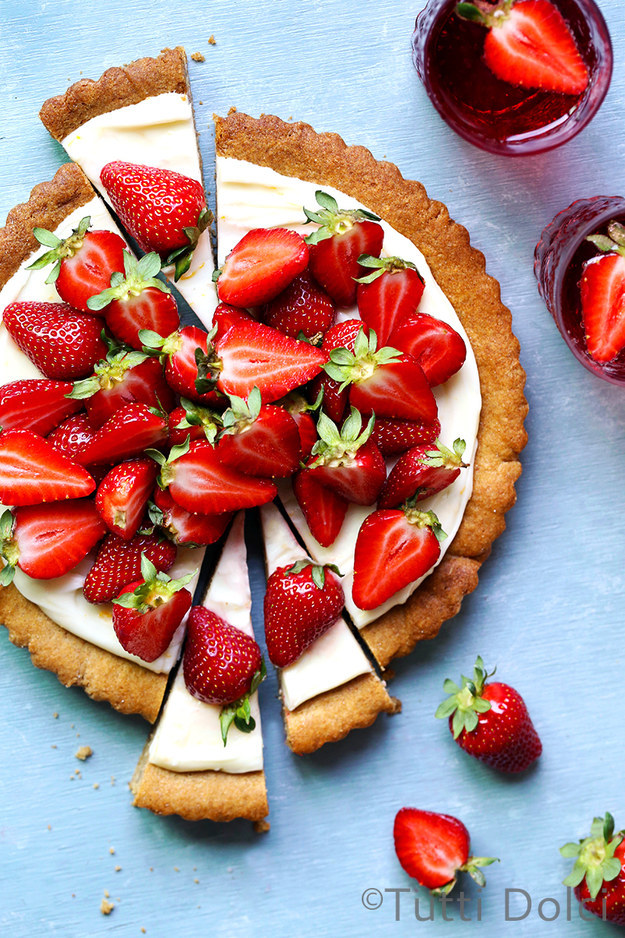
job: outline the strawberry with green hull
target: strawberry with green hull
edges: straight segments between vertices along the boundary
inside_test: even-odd
[[[466,358],[466,344],[458,332],[445,322],[423,313],[416,313],[395,327],[388,340],[389,344],[416,359],[421,367],[429,384],[433,387],[444,383],[462,367]]]
[[[164,368],[165,379],[170,388],[180,395],[197,403],[215,406],[219,404],[219,398],[213,389],[215,383],[214,376],[219,370],[219,364],[211,341],[214,334],[195,326],[185,326],[164,337],[150,330],[141,330],[139,334],[143,349],[150,355],[159,356]]]
[[[0,503],[15,506],[37,505],[43,503],[85,497],[95,490],[95,481],[86,469],[57,450],[44,438],[28,430],[7,430],[0,433]]]
[[[436,895],[448,895],[456,884],[458,873],[466,872],[481,886],[485,886],[485,877],[480,868],[497,862],[496,858],[470,856],[470,835],[465,825],[458,819],[452,816],[405,806],[397,813],[394,824],[394,841],[396,854],[401,865],[407,874]]]
[[[341,530],[349,504],[347,500],[331,489],[316,481],[314,473],[304,469],[293,478],[293,491],[311,533],[322,547],[329,547],[334,543]]]
[[[89,231],[91,220],[87,215],[66,239],[60,239],[53,233],[41,228],[34,228],[33,233],[38,242],[50,249],[32,263],[28,269],[42,269],[49,265],[54,265],[45,282],[54,283],[60,297],[71,306],[84,312],[89,312],[88,299],[109,287],[112,273],[123,269],[123,253],[126,246],[125,241],[116,233],[104,230]]]
[[[367,610],[374,609],[430,571],[440,558],[440,541],[446,537],[434,512],[417,510],[412,499],[400,509],[385,509],[373,511],[361,525],[356,541],[354,560],[353,600],[360,609]]]
[[[610,813],[606,813],[605,818],[595,817],[591,827],[590,835],[576,843],[568,843],[559,850],[564,858],[575,858],[575,863],[571,872],[564,881],[564,885],[574,888],[574,894],[585,910],[614,925],[625,926],[625,831],[614,832],[614,819]]]
[[[440,719],[448,718],[450,730],[459,746],[466,752],[493,768],[506,773],[517,773],[525,770],[538,759],[542,751],[542,745],[523,699],[515,689],[504,683],[487,681],[494,672],[486,673],[482,659],[478,656],[472,678],[462,677],[462,687],[448,679],[444,683],[444,689],[450,696],[437,708],[436,715]]]
[[[343,419],[348,403],[348,390],[341,387],[340,382],[333,379],[324,371],[311,382],[311,402],[321,394],[323,411],[337,424]],[[330,328],[324,337],[322,344],[322,350],[329,356],[334,349],[345,348],[353,352],[356,338],[362,327],[362,323],[358,320],[347,320],[336,324]]]
[[[303,238],[294,231],[284,228],[263,229],[258,227],[247,232],[230,252],[221,269],[215,271],[213,275],[220,302],[244,309],[262,305],[274,299],[299,275],[307,268],[309,249]]]
[[[336,567],[328,565],[320,566],[309,560],[302,560],[290,566],[279,567],[269,576],[264,601],[265,635],[268,655],[274,665],[283,668],[293,663],[322,635],[338,620],[344,607],[344,595]]]
[[[233,512],[224,512],[217,514],[204,514],[188,511],[177,504],[167,489],[164,490],[157,486],[154,493],[154,502],[149,505],[149,515],[152,522],[157,525],[178,545],[197,546],[213,544],[221,537],[231,520]]]
[[[415,447],[400,456],[385,482],[378,501],[379,508],[391,508],[399,506],[414,496],[416,501],[421,501],[445,489],[457,479],[462,468],[466,468],[467,464],[462,460],[466,445],[464,440],[456,439],[453,445],[453,452],[437,440],[433,446],[428,444]]]
[[[389,340],[393,330],[417,311],[424,289],[424,281],[413,263],[394,256],[381,258],[363,255],[358,258],[360,265],[373,271],[358,279],[357,298],[358,311],[362,320],[375,331],[380,343],[392,345]]]
[[[123,405],[96,431],[91,439],[76,453],[76,461],[83,465],[112,464],[136,456],[142,455],[145,448],[163,445],[168,439],[168,424],[166,415],[142,403],[132,402]]]
[[[113,627],[122,647],[127,651],[148,662],[154,661],[166,651],[178,627],[192,605],[192,595],[185,587],[197,574],[191,573],[179,579],[171,579],[166,573],[157,570],[156,566],[143,554],[141,558],[141,580],[124,587],[117,599],[113,600]]]
[[[378,447],[384,457],[397,455],[421,444],[433,444],[441,432],[440,421],[436,419],[430,423],[423,421],[412,421],[401,419],[376,417],[371,437]]]
[[[180,401],[180,406],[174,409],[169,415],[169,442],[171,446],[183,444],[188,436],[191,440],[200,439],[206,439],[209,443],[214,443],[222,427],[221,416],[208,408],[201,406],[183,396]]]
[[[255,386],[246,401],[236,396],[229,397],[231,406],[222,414],[223,429],[220,435],[217,450],[219,457],[223,463],[249,475],[270,478],[283,478],[291,475],[298,469],[301,446],[300,434],[296,423],[287,411],[275,405],[262,404],[260,391]]]
[[[336,199],[319,189],[315,195],[319,207],[315,211],[304,208],[306,218],[320,227],[305,238],[310,250],[310,270],[314,278],[327,293],[337,306],[346,307],[353,306],[356,300],[357,278],[366,274],[366,269],[358,262],[361,255],[378,256],[381,252],[384,234],[379,217],[364,209],[339,209]]]
[[[199,606],[194,606],[190,612],[183,662],[183,671],[186,687],[190,694],[205,703],[221,707],[220,722],[223,744],[227,744],[228,731],[233,723],[241,732],[251,732],[255,727],[255,721],[250,712],[250,698],[265,677],[266,671],[259,646],[253,638],[234,627],[210,610]]]
[[[123,587],[138,580],[141,575],[141,558],[143,553],[153,563],[158,570],[165,572],[170,569],[175,561],[177,553],[176,546],[167,538],[153,534],[138,534],[129,540],[124,540],[113,534],[108,534],[99,547],[95,560],[86,577],[83,586],[83,594],[89,603],[102,603],[111,601],[118,596]]]
[[[96,508],[110,531],[124,540],[130,540],[136,534],[145,515],[148,500],[153,490],[158,468],[153,460],[148,458],[138,458],[133,460],[122,462],[110,469],[98,486],[95,500]]]
[[[0,387],[0,425],[4,430],[15,429],[29,430],[43,436],[49,433],[82,408],[82,403],[78,400],[68,399],[73,387],[71,383],[44,379],[24,379],[6,384]]]
[[[321,391],[313,403],[308,403],[305,397],[300,392],[292,392],[283,399],[278,402],[290,415],[297,425],[300,441],[299,459],[301,463],[308,460],[318,439],[317,429],[312,413],[320,408],[323,397]]]
[[[582,316],[588,353],[596,362],[610,362],[625,348],[625,226],[612,220],[607,227],[608,235],[596,234],[586,238],[602,253],[584,263],[579,286]]]
[[[262,319],[266,324],[294,338],[305,338],[311,340],[321,338],[333,325],[335,318],[335,307],[327,293],[315,283],[309,271],[305,270],[291,281],[290,285],[263,308]]]

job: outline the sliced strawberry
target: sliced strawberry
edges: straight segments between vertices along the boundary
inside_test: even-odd
[[[416,313],[394,329],[388,340],[388,344],[415,358],[420,365],[431,387],[444,383],[461,368],[466,358],[466,345],[463,339],[455,329],[443,321],[422,313]]]
[[[292,280],[290,284],[264,308],[262,318],[266,324],[294,338],[305,337],[309,339],[324,335],[334,322],[335,316],[335,307],[327,293],[315,283],[309,271],[305,270]]]
[[[46,379],[27,379],[13,382],[0,387],[0,425],[4,430],[15,429],[26,429],[45,436],[62,421],[82,408],[82,401],[69,399],[67,395],[72,392],[72,384],[68,382],[53,381]]]
[[[125,540],[129,540],[135,535],[144,516],[148,500],[152,492],[157,473],[157,467],[153,460],[146,457],[123,462],[113,467],[99,484],[95,500],[96,508],[110,531]]]
[[[231,251],[217,276],[217,288],[220,301],[241,308],[254,307],[268,302],[281,293],[290,282],[307,267],[309,250],[303,238],[294,231],[285,228],[259,229],[248,231]]]
[[[584,265],[580,285],[582,316],[586,337],[586,342],[589,355],[597,362],[610,362],[625,346],[625,256],[619,253],[608,253],[590,259]]]
[[[148,331],[142,332],[141,337],[145,347],[153,354],[159,354],[164,361],[164,374],[169,387],[182,396],[196,402],[210,405],[219,403],[218,395],[212,390],[221,366],[210,340],[211,336],[204,330],[195,326],[186,326],[164,337]]]
[[[71,459],[75,457],[77,452],[93,437],[94,431],[86,414],[78,413],[65,420],[46,437],[49,443],[57,450]]]
[[[207,439],[210,443],[214,442],[222,425],[221,416],[208,408],[203,407],[183,397],[180,406],[174,409],[169,415],[169,442],[171,446],[183,444],[188,436],[191,440],[198,439]]]
[[[293,491],[311,532],[320,545],[327,548],[332,545],[340,533],[347,510],[349,502],[334,491],[315,480],[314,474],[305,469],[298,473],[293,480]]]
[[[231,407],[223,413],[223,430],[217,446],[218,455],[223,463],[250,475],[271,478],[283,478],[291,475],[298,469],[301,446],[301,442],[297,424],[286,410],[274,405],[263,405],[260,393],[255,386],[246,402],[237,397],[231,398]]]
[[[8,430],[0,433],[0,503],[16,506],[36,505],[45,502],[83,497],[94,491],[95,481],[83,467],[56,450],[47,440],[29,430]]]
[[[230,327],[236,323],[255,321],[248,311],[223,303],[219,303],[213,315],[213,325],[216,330],[215,341],[226,333]]]
[[[390,418],[376,418],[371,437],[379,448],[383,456],[387,457],[404,452],[413,447],[425,443],[432,443],[438,438],[441,428],[439,420],[435,419],[431,424],[423,421],[412,421]]]
[[[122,587],[137,580],[141,574],[141,557],[144,553],[158,570],[165,572],[170,569],[176,559],[177,551],[176,546],[169,540],[156,534],[137,535],[127,542],[113,534],[108,534],[100,546],[95,560],[85,579],[83,590],[86,599],[92,603],[101,603],[110,601],[119,595]]]
[[[47,378],[59,380],[73,380],[85,377],[91,373],[95,364],[106,355],[107,349],[101,337],[102,321],[97,317],[85,314],[63,303],[30,302],[20,300],[8,305],[4,311],[3,322],[16,344]]]
[[[462,460],[466,445],[464,440],[458,439],[453,443],[453,452],[439,442],[435,444],[423,444],[412,449],[402,455],[394,466],[383,487],[378,502],[379,508],[390,508],[398,506],[414,496],[416,501],[420,501],[441,491],[453,483],[466,465]]]
[[[296,392],[292,392],[278,403],[291,415],[297,426],[300,439],[300,447],[299,460],[304,463],[310,456],[318,437],[316,424],[312,417],[311,412],[317,410],[321,402],[319,396],[314,403],[309,404],[304,396]]]
[[[162,445],[168,438],[168,424],[165,416],[152,410],[146,404],[134,402],[122,405],[96,432],[91,440],[83,446],[76,456],[76,460],[83,465],[100,464],[110,464],[142,454],[146,448]]]
[[[373,504],[377,499],[386,477],[386,467],[382,456],[376,445],[370,439],[373,417],[362,431],[362,417],[353,407],[351,413],[344,423],[340,432],[335,424],[324,414],[320,414],[317,429],[320,439],[313,449],[313,455],[308,463],[305,471],[319,483],[349,502],[365,505]]]
[[[9,582],[16,565],[25,573],[35,579],[51,579],[65,575],[83,559],[105,533],[106,528],[96,511],[92,499],[68,499],[49,504],[20,507],[14,511],[14,522],[12,526],[11,512],[5,512],[0,523],[0,553],[8,563],[1,575],[3,584]]]
[[[157,524],[172,538],[175,544],[191,546],[209,545],[217,542],[226,529],[232,518],[233,512],[222,512],[218,514],[205,514],[189,512],[175,502],[168,490],[163,490],[157,487],[154,494],[155,506],[150,507],[150,517]]]
[[[360,264],[368,269],[372,267],[374,271],[358,279],[357,301],[360,318],[375,332],[381,345],[392,345],[389,338],[394,329],[409,317],[416,312],[424,290],[424,281],[414,264],[397,257],[359,257]]]
[[[123,350],[118,352],[111,352],[108,357],[97,365],[93,376],[75,384],[71,397],[84,402],[92,427],[98,429],[124,405],[135,402],[164,410],[171,410],[174,405],[174,396],[164,377],[162,367],[157,359],[148,357],[138,351],[128,352]]]
[[[444,536],[434,512],[425,512],[407,506],[403,509],[376,510],[366,517],[359,531],[355,547],[353,593],[354,602],[359,608],[367,610],[376,608],[402,589],[426,574],[436,563],[440,555],[439,538]]]
[[[378,256],[382,248],[384,233],[377,216],[363,209],[340,210],[335,199],[323,191],[317,191],[316,199],[320,208],[315,212],[304,209],[307,219],[319,225],[318,229],[306,238],[310,251],[310,269],[313,276],[338,306],[350,306],[355,303],[357,286],[356,279],[367,272],[357,261],[361,255]]]

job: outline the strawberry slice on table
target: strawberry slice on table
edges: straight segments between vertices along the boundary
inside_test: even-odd
[[[122,587],[139,579],[141,575],[141,558],[143,553],[154,564],[157,569],[164,572],[170,569],[176,559],[177,548],[170,540],[157,534],[139,534],[127,541],[112,534],[107,535],[100,546],[94,562],[87,575],[83,587],[83,594],[90,603],[102,603],[110,601],[119,595]]]
[[[315,195],[319,207],[315,212],[304,208],[307,219],[320,227],[305,238],[310,250],[310,270],[314,278],[338,306],[347,307],[356,302],[357,278],[367,273],[359,262],[359,257],[363,255],[378,256],[381,252],[384,234],[379,217],[364,209],[340,210],[334,197],[318,189]]]
[[[80,410],[82,406],[81,401],[69,399],[68,395],[72,392],[72,384],[68,382],[54,381],[47,379],[24,379],[0,386],[0,426],[6,430],[13,429],[23,429],[30,430],[43,436],[47,434],[61,423],[66,418]]]
[[[92,500],[80,498],[65,500],[48,504],[19,507],[13,513],[7,509],[0,519],[0,554],[7,562],[0,574],[0,585],[7,585],[12,579],[16,565],[28,576],[38,579],[51,579],[65,575],[83,559],[107,531],[96,511]]]
[[[168,490],[163,490],[157,487],[154,493],[154,503],[149,505],[149,514],[151,521],[164,530],[176,545],[199,546],[212,544],[218,541],[226,529],[232,518],[233,512],[224,512],[217,514],[206,514],[190,512],[183,508],[175,502]]]
[[[448,718],[450,730],[459,746],[466,752],[493,768],[506,773],[517,773],[525,770],[541,755],[542,745],[523,699],[515,689],[506,684],[498,682],[487,682],[494,672],[486,672],[482,659],[478,656],[471,679],[463,676],[461,688],[449,679],[444,682],[444,689],[450,696],[437,708],[436,717],[443,719]]]
[[[581,309],[588,353],[597,362],[608,362],[615,358],[625,347],[625,226],[612,220],[607,227],[608,235],[591,235],[587,239],[603,252],[583,264],[580,286]]]
[[[190,613],[183,662],[183,672],[186,687],[190,694],[205,703],[221,706],[220,721],[222,739],[225,746],[230,727],[233,723],[242,732],[251,732],[255,727],[255,719],[251,716],[249,699],[267,674],[259,646],[253,638],[230,624],[210,610],[200,606],[194,606]]]
[[[102,330],[102,320],[95,316],[85,314],[63,303],[35,302],[19,300],[8,305],[3,312],[3,322],[14,341],[40,371],[48,378],[58,380],[73,380],[85,377],[91,373],[96,363],[106,355],[107,347],[101,336]]]
[[[324,335],[333,324],[335,319],[335,307],[329,296],[313,279],[309,271],[305,270],[291,281],[290,285],[263,308],[262,319],[266,324],[294,338],[302,338],[313,339]]]
[[[95,490],[95,480],[84,468],[54,448],[46,439],[28,430],[7,430],[0,433],[0,503],[15,506],[37,505],[46,502],[84,497]]]
[[[265,635],[268,655],[274,665],[283,668],[294,662],[322,635],[337,621],[344,607],[344,595],[336,567],[315,565],[311,560],[301,560],[290,566],[279,567],[269,576],[264,601]]]
[[[250,475],[271,478],[283,478],[291,475],[298,469],[301,446],[301,440],[297,424],[286,410],[274,405],[263,404],[260,392],[255,386],[247,400],[234,396],[230,397],[230,407],[222,415],[223,428],[217,446],[218,455],[223,463]]]
[[[54,283],[59,296],[73,307],[84,312],[89,312],[87,302],[90,297],[99,293],[110,285],[111,274],[123,268],[123,254],[126,244],[119,234],[104,230],[89,231],[91,220],[89,216],[83,218],[68,238],[60,239],[53,233],[37,227],[33,232],[36,239],[50,249],[31,264],[29,269],[42,269],[50,264],[54,265],[46,280],[47,283]]]
[[[463,18],[479,23],[489,29],[484,42],[483,55],[485,63],[496,77],[510,84],[525,88],[579,95],[586,89],[589,79],[588,70],[577,47],[575,39],[564,17],[550,0],[502,0],[497,5],[486,10],[475,4],[462,2],[456,6],[456,13]]]
[[[415,313],[396,327],[391,334],[388,341],[390,345],[415,358],[421,367],[431,387],[444,383],[463,366],[466,356],[466,344],[458,332],[445,322],[423,313]]]
[[[166,264],[175,263],[175,277],[176,281],[189,268],[193,251],[202,232],[206,230],[212,217],[206,205],[205,195],[201,183],[174,171],[121,161],[111,161],[104,166],[99,176],[119,219],[145,252],[154,251],[164,256]]]
[[[462,458],[466,447],[465,440],[456,439],[451,450],[438,441],[433,446],[428,444],[417,446],[402,455],[391,471],[382,489],[378,502],[379,508],[392,508],[402,504],[414,496],[416,501],[420,501],[441,491],[453,483],[459,475],[462,468],[467,468]]]
[[[54,448],[73,460],[76,454],[86,443],[92,439],[94,431],[86,413],[77,413],[65,420],[47,435],[46,439]]]
[[[118,598],[113,600],[113,627],[122,647],[127,651],[150,663],[166,651],[178,627],[192,605],[192,595],[185,587],[194,578],[195,572],[174,580],[160,570],[143,554],[141,558],[141,579],[124,587]]]
[[[235,246],[227,257],[221,269],[214,272],[213,278],[216,282],[220,301],[239,308],[255,307],[271,301],[287,287],[293,279],[304,271],[308,263],[309,249],[303,238],[294,231],[284,228],[256,228],[247,232]]]
[[[84,445],[76,455],[76,461],[83,465],[100,464],[110,464],[142,454],[146,448],[160,445],[166,442],[168,435],[168,424],[166,415],[142,403],[132,402],[123,405],[95,432],[91,440]]]
[[[437,418],[431,423],[420,421],[411,421],[400,419],[377,417],[374,426],[371,437],[385,457],[399,454],[413,447],[424,443],[431,444],[438,438],[441,430],[440,422]]]
[[[604,817],[594,817],[589,836],[579,841],[565,844],[559,851],[564,858],[575,858],[575,863],[571,872],[563,882],[566,886],[574,888],[574,894],[585,910],[614,925],[625,926],[625,831],[614,832],[614,817],[607,811]]]
[[[480,868],[497,862],[496,858],[470,856],[470,835],[465,825],[458,819],[452,816],[405,806],[396,815],[394,825],[394,841],[396,854],[403,869],[421,885],[440,895],[447,895],[456,884],[458,872],[466,872],[481,886],[485,886],[485,878]]]
[[[317,541],[324,547],[328,547],[332,545],[340,533],[349,503],[347,500],[331,489],[319,483],[310,471],[304,470],[296,475],[293,480],[293,491],[311,532]]]
[[[130,252],[124,250],[124,273],[117,271],[112,274],[109,288],[90,298],[87,304],[90,310],[100,312],[104,315],[108,328],[117,339],[139,350],[144,345],[138,335],[142,329],[151,330],[161,335],[168,335],[178,329],[180,322],[176,303],[168,286],[156,277],[161,269],[160,256],[154,252],[147,254],[138,261]]]
[[[390,344],[389,337],[395,328],[417,311],[424,289],[424,280],[413,263],[394,256],[381,258],[363,255],[358,258],[360,265],[373,271],[358,279],[357,298],[358,310],[361,318],[369,327],[375,331],[379,341],[383,345]]]
[[[172,446],[184,443],[187,437],[191,439],[207,439],[210,443],[214,442],[222,426],[221,416],[208,408],[201,406],[183,397],[180,402],[180,406],[174,409],[169,415],[169,442]]]
[[[416,509],[411,501],[401,509],[386,509],[373,511],[365,520],[359,530],[355,546],[353,592],[354,603],[361,609],[373,609],[390,599],[393,595],[429,572],[440,558],[440,541],[446,537],[434,512],[426,512]]]
[[[95,500],[96,508],[110,531],[125,540],[130,540],[136,533],[144,517],[148,500],[153,490],[158,468],[153,460],[146,457],[120,463],[109,470],[98,486]]]

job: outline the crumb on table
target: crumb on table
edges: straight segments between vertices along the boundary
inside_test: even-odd
[[[90,746],[86,745],[82,745],[76,752],[74,757],[80,760],[84,761],[92,756],[93,752]]]
[[[202,53],[198,52],[193,52],[190,57],[193,61],[198,62],[205,62],[205,57]]]
[[[216,45],[216,40],[213,34],[212,33],[208,40],[208,44],[211,45]]]
[[[113,911],[114,907],[114,903],[110,902],[105,898],[103,898],[100,905],[100,910],[103,915],[109,915]]]

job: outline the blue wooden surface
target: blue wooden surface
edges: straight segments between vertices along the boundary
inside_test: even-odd
[[[0,63],[4,91],[0,138],[0,214],[26,197],[32,185],[51,176],[64,157],[37,120],[41,102],[82,75],[97,77],[104,68],[179,43],[207,59],[189,66],[209,189],[213,151],[210,115],[230,108],[307,120],[319,130],[334,130],[396,163],[406,176],[419,179],[470,231],[511,308],[528,378],[529,436],[515,509],[481,576],[480,586],[438,637],[398,663],[391,691],[403,699],[403,713],[303,760],[286,750],[273,676],[263,688],[266,757],[272,828],[259,837],[243,821],[224,826],[159,818],[132,808],[127,786],[147,730],[141,719],[124,718],[31,666],[28,654],[11,646],[0,631],[0,752],[0,928],[3,936],[167,935],[248,936],[260,927],[276,936],[400,935],[422,930],[452,938],[466,933],[581,936],[612,934],[610,926],[568,917],[559,844],[586,833],[592,816],[610,809],[625,827],[622,760],[623,574],[623,471],[625,392],[592,377],[569,354],[537,294],[532,271],[532,250],[545,222],[576,197],[622,193],[625,146],[622,129],[625,41],[622,0],[599,0],[615,44],[613,87],[596,119],[579,137],[557,152],[517,161],[482,153],[452,134],[431,107],[411,65],[410,38],[419,3],[329,2],[187,0],[177,8],[152,0],[82,0],[1,2]],[[456,748],[444,725],[433,718],[443,679],[469,669],[477,653],[523,692],[544,742],[544,754],[535,770],[516,780],[496,776]],[[475,888],[469,884],[463,922],[457,902],[428,922],[415,921],[414,894],[383,891],[412,887],[397,863],[392,846],[392,818],[403,804],[454,813],[468,824],[476,853],[499,856],[502,862],[490,868],[478,923]],[[526,918],[506,922],[505,890],[525,890],[533,903]],[[560,916],[548,925],[539,917],[539,901],[548,896],[560,902]],[[382,891],[382,907],[367,911],[360,897],[367,888]],[[515,892],[508,918],[527,912],[527,901]],[[98,911],[105,889],[116,906],[108,918]],[[84,743],[95,752],[85,764],[73,754]],[[256,562],[254,574],[258,598],[263,574]],[[540,910],[553,917],[557,908],[549,901]],[[426,917],[428,900],[421,892],[420,915]]]

